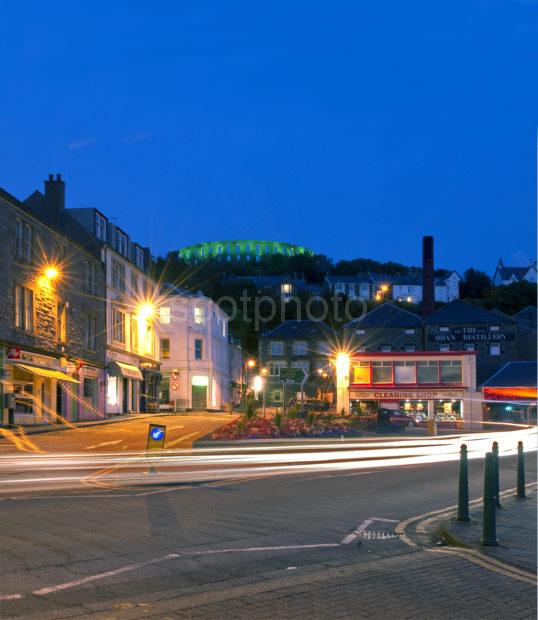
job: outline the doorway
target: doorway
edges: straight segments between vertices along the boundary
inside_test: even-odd
[[[207,386],[192,385],[192,410],[207,410]]]
[[[63,416],[62,412],[63,408],[62,398],[63,394],[60,382],[57,382],[56,387],[56,422],[60,424]]]
[[[124,377],[122,380],[122,412],[127,413],[129,412],[128,402],[129,398],[129,379]]]

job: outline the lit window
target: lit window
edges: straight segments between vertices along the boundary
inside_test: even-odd
[[[292,290],[292,285],[289,283],[285,283],[281,285],[281,290],[282,294],[291,294]]]
[[[125,314],[117,309],[113,309],[112,325],[113,329],[113,339],[118,342],[125,343]]]
[[[171,339],[167,338],[165,339],[161,339],[160,343],[161,353],[161,358],[164,359],[170,359],[170,340]]]
[[[67,320],[66,311],[66,305],[63,303],[57,303],[57,322],[56,333],[58,341],[62,342],[66,342],[67,337],[66,318]]]
[[[162,324],[170,324],[171,311],[170,307],[160,307],[159,310],[159,322]]]
[[[353,383],[358,384],[370,384],[370,366],[369,362],[357,362],[353,367]]]
[[[475,345],[473,344],[465,344],[464,349],[466,351],[474,351],[475,349]]]
[[[489,348],[489,352],[491,356],[500,356],[501,354],[501,345],[497,343],[493,343],[495,344],[490,344]]]
[[[448,333],[450,330],[451,329],[447,326],[440,326],[438,329],[439,332],[444,333]]]
[[[270,346],[270,354],[274,356],[283,355],[283,342],[281,341],[271,341]]]
[[[500,326],[498,325],[490,325],[489,327],[489,331],[494,332],[499,332],[500,330]]]
[[[411,335],[415,334],[415,331],[417,331],[413,328],[408,328],[404,329],[404,334]]]
[[[198,325],[204,325],[205,321],[204,307],[194,307],[193,311],[194,313],[194,323]]]
[[[414,361],[397,361],[394,363],[395,381],[398,384],[407,384],[416,382],[415,363]]]
[[[293,345],[293,354],[296,355],[306,355],[307,351],[307,342],[305,341],[295,341]]]

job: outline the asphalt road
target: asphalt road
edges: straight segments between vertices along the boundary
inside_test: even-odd
[[[2,525],[2,574],[0,597],[1,617],[66,618],[87,615],[100,618],[177,617],[229,618],[320,617],[470,617],[536,617],[535,586],[479,566],[457,556],[441,556],[392,536],[399,521],[455,504],[458,462],[448,462],[394,467],[265,476],[254,478],[213,480],[190,484],[163,484],[158,474],[142,487],[103,488],[79,487],[61,492],[50,490],[6,496],[0,501]],[[482,491],[482,461],[470,461],[470,496],[479,497]],[[501,488],[515,486],[515,457],[501,458]],[[527,481],[536,480],[535,452],[527,456]],[[104,443],[115,430],[111,426],[102,437]],[[371,533],[369,540],[360,534],[361,529]]]

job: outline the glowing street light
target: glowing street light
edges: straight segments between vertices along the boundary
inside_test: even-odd
[[[153,317],[154,313],[154,308],[153,304],[147,302],[140,305],[138,309],[138,318],[146,321]]]
[[[337,415],[343,412],[346,416],[349,412],[349,406],[348,391],[349,381],[350,359],[349,355],[342,351],[337,353],[335,361],[336,373],[336,403]]]
[[[384,293],[385,293],[389,290],[389,286],[387,284],[383,284],[381,287],[381,291]]]
[[[256,366],[256,363],[254,359],[249,359],[247,363],[248,368],[252,369],[253,368]]]
[[[53,266],[49,266],[45,268],[44,273],[45,277],[50,281],[56,279],[59,275],[59,270],[55,267]]]

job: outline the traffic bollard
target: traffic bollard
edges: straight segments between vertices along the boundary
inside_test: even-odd
[[[459,486],[458,495],[458,510],[457,521],[470,521],[469,508],[468,472],[468,467],[467,446],[462,443],[460,450]]]
[[[486,546],[498,546],[498,541],[496,535],[496,517],[495,512],[496,508],[495,503],[494,459],[493,454],[488,451],[485,461],[484,484],[483,509],[483,532],[481,541],[481,545]]]
[[[524,453],[523,450],[523,442],[519,440],[518,445],[517,470],[517,498],[526,498],[525,481]]]
[[[500,501],[499,476],[499,449],[498,442],[494,441],[492,445],[492,449],[494,468],[494,488],[495,506],[499,508],[501,505]]]

